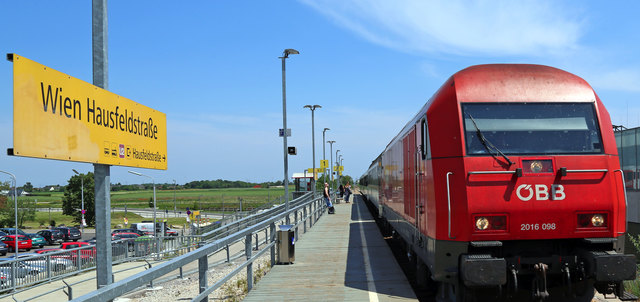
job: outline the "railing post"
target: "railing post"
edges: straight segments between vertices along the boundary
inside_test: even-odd
[[[67,294],[68,298],[69,301],[73,300],[73,297],[72,288],[66,281],[62,280],[62,281],[67,287],[67,291],[65,291],[63,290],[64,293]]]
[[[272,222],[269,227],[271,243],[272,241],[273,243],[276,239],[276,235],[275,228],[276,230],[275,222]],[[274,244],[271,248],[270,255],[271,253],[271,264],[272,268],[274,266],[276,262],[275,257],[275,251],[276,247]]]
[[[255,236],[255,250],[258,251],[259,249],[259,240],[258,233],[256,233]]]
[[[198,259],[198,264],[199,286],[199,293],[200,293],[204,292],[207,288],[207,275],[208,263],[208,259],[207,255],[204,256]],[[205,302],[209,301],[207,297],[206,296],[202,301]]]
[[[51,268],[52,262],[51,264],[51,259],[50,255],[48,255],[46,256],[47,270],[47,279],[50,279],[51,277]]]
[[[227,263],[231,262],[230,261],[230,255],[229,246],[227,243],[226,248]]]
[[[294,213],[295,216],[294,221],[294,225],[296,226],[294,230],[295,241],[299,240],[298,239],[298,210],[295,210]]]
[[[245,244],[245,252],[247,260],[251,259],[252,253],[252,247],[251,249],[252,241],[251,243],[252,238],[252,234],[248,234],[246,235]],[[251,290],[253,286],[253,281],[252,262],[250,262],[247,266],[247,281],[248,291],[252,291]]]
[[[303,208],[303,216],[302,220],[303,219],[304,226],[303,230],[304,228],[304,233],[308,232],[307,231],[307,208],[306,204]]]

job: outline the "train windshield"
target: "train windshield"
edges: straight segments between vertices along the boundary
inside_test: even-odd
[[[601,136],[593,104],[589,103],[467,103],[462,105],[462,114],[464,122],[466,147],[468,155],[485,155],[497,153],[487,146],[488,143],[505,154],[586,154],[603,153],[603,148]]]

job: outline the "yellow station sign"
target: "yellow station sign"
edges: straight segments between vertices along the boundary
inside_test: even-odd
[[[330,160],[320,160],[320,167],[321,169],[325,169],[329,167],[328,161]]]
[[[108,91],[15,54],[9,54],[9,58],[14,64],[14,138],[13,155],[40,158],[156,169],[167,169],[166,115],[160,112]]]

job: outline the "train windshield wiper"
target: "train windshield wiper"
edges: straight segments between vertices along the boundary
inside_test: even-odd
[[[509,165],[513,165],[514,163],[502,152],[489,141],[485,137],[482,132],[477,125],[475,120],[474,119],[469,113],[465,113],[470,119],[472,122],[476,130],[476,133],[481,142],[485,148],[493,158],[497,160],[496,156],[492,150],[493,150],[504,158],[509,164]]]

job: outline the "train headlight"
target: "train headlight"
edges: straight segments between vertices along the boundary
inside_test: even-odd
[[[609,226],[608,225],[607,213],[586,213],[584,214],[578,214],[577,228],[600,228]]]
[[[484,230],[488,229],[490,225],[489,220],[485,217],[477,217],[476,220],[476,228],[479,230]]]
[[[489,232],[494,231],[507,231],[507,216],[499,214],[486,214],[481,216],[474,216],[475,227],[475,231],[485,231]]]
[[[591,222],[594,227],[599,227],[603,226],[605,221],[603,216],[599,214],[592,215]]]

